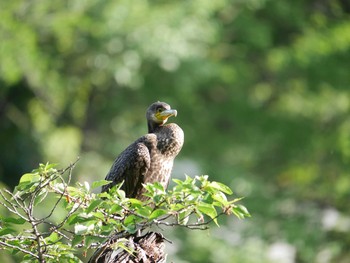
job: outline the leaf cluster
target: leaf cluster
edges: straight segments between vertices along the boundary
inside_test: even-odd
[[[235,204],[241,199],[228,200],[227,195],[232,193],[231,189],[222,183],[209,181],[207,176],[186,177],[184,181],[174,179],[175,186],[169,190],[165,190],[161,184],[157,183],[144,185],[146,201],[126,197],[124,191],[120,189],[122,184],[114,186],[109,192],[97,193],[93,190],[111,182],[103,180],[91,183],[76,183],[75,186],[70,185],[72,171],[75,164],[63,170],[56,170],[54,164],[41,164],[39,168],[22,176],[18,185],[13,192],[5,189],[0,192],[1,196],[0,204],[8,210],[10,216],[2,216],[0,220],[0,248],[8,250],[13,254],[22,253],[26,262],[56,262],[57,258],[70,262],[80,262],[79,253],[86,254],[89,249],[95,249],[112,245],[109,238],[114,237],[113,248],[121,248],[128,251],[127,242],[127,237],[152,226],[180,226],[192,229],[207,229],[209,223],[213,221],[218,225],[217,218],[222,215],[234,215],[241,219],[250,215],[244,206]],[[63,207],[64,213],[58,223],[51,220],[59,208]],[[46,215],[38,215],[36,208],[44,205],[48,207]]]

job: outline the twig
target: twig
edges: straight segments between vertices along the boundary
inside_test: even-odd
[[[56,208],[60,202],[63,198],[66,192],[67,186],[69,184],[65,184],[64,181],[64,179],[60,176],[58,177],[61,179],[62,183],[64,183],[64,189],[62,193],[60,193],[60,197],[58,199],[55,203],[49,214],[43,218],[39,220],[38,219],[38,223],[42,223],[43,222],[52,216],[53,212],[57,209]]]
[[[35,254],[30,251],[17,246],[6,243],[2,241],[0,241],[0,244],[7,247],[14,249],[19,250],[24,253],[27,254],[31,255],[32,256],[37,259],[39,259],[39,256]]]
[[[0,190],[0,194],[5,201],[10,204],[11,207],[10,208],[7,204],[0,201],[1,206],[2,205],[11,212],[15,214],[21,218],[27,221],[28,221],[28,219],[20,213],[18,211],[16,207],[5,197],[1,191]],[[18,201],[15,198],[16,202]],[[6,192],[8,191],[6,190],[5,190]]]
[[[62,174],[63,174],[68,170],[73,170],[73,169],[78,161],[80,160],[80,157],[78,157],[77,160],[72,163],[67,167],[63,169],[59,170],[58,171]]]
[[[21,197],[16,195],[16,194],[11,193],[9,190],[5,189],[5,192],[11,196],[12,198],[21,209],[25,212],[27,209],[26,205],[24,201]],[[12,205],[13,207],[13,204]]]

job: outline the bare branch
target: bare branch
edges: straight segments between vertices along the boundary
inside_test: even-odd
[[[65,185],[64,180],[61,176],[56,177],[61,179],[62,183],[64,183],[65,187],[64,186],[64,191],[60,193],[60,197],[58,199],[55,203],[49,214],[43,218],[39,220],[38,219],[38,223],[42,223],[43,222],[52,216],[52,215],[56,209],[58,205],[61,201],[65,195],[68,184],[66,184]],[[52,182],[54,180],[53,178]],[[70,179],[69,180],[70,182]]]
[[[18,211],[15,205],[10,202],[4,195],[1,190],[0,193],[0,194],[5,201],[9,204],[11,205],[9,206],[5,203],[0,201],[0,204],[4,206],[7,209],[14,214],[27,221],[28,221],[28,218],[24,216],[20,213]],[[14,198],[14,199],[16,202],[16,204],[18,200]],[[21,208],[23,211],[22,205]],[[8,191],[6,190],[5,190],[6,192]],[[11,193],[10,193],[11,195],[13,194]]]
[[[14,194],[8,190],[6,189],[3,190],[12,197],[12,198],[21,209],[25,212],[26,212],[27,208],[25,203],[23,199],[19,196],[15,194]],[[7,202],[10,202],[13,207],[13,204],[9,201]]]
[[[80,157],[78,157],[77,160],[72,163],[67,167],[61,170],[57,170],[62,174],[63,174],[67,171],[70,170],[71,172],[74,168],[76,164],[80,159]],[[70,177],[68,181],[69,183],[70,181]]]
[[[18,250],[26,254],[28,254],[37,259],[39,259],[39,256],[35,254],[28,250],[22,248],[18,246],[12,245],[4,242],[0,240],[0,244],[7,247]]]

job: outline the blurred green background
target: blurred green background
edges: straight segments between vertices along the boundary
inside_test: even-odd
[[[22,174],[37,167],[39,162],[52,162],[64,167],[81,156],[74,174],[75,180],[90,181],[103,179],[115,158],[127,145],[146,132],[145,111],[149,104],[158,100],[165,101],[178,111],[178,117],[171,120],[179,124],[185,132],[185,146],[175,162],[173,177],[184,179],[184,175],[209,174],[211,180],[216,180],[231,186],[237,196],[245,196],[243,202],[251,212],[252,218],[241,221],[230,218],[220,219],[221,227],[206,231],[192,231],[180,229],[165,229],[165,235],[174,243],[167,245],[169,262],[250,262],[307,263],[350,262],[350,2],[346,0],[208,0],[178,1],[78,0],[26,1],[1,1],[0,16],[0,142],[2,150],[0,162],[0,180],[3,186],[14,187]]]

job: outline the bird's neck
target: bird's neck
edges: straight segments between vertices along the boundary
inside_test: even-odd
[[[163,124],[158,124],[154,122],[148,122],[148,133],[154,133],[162,127],[163,127]]]

